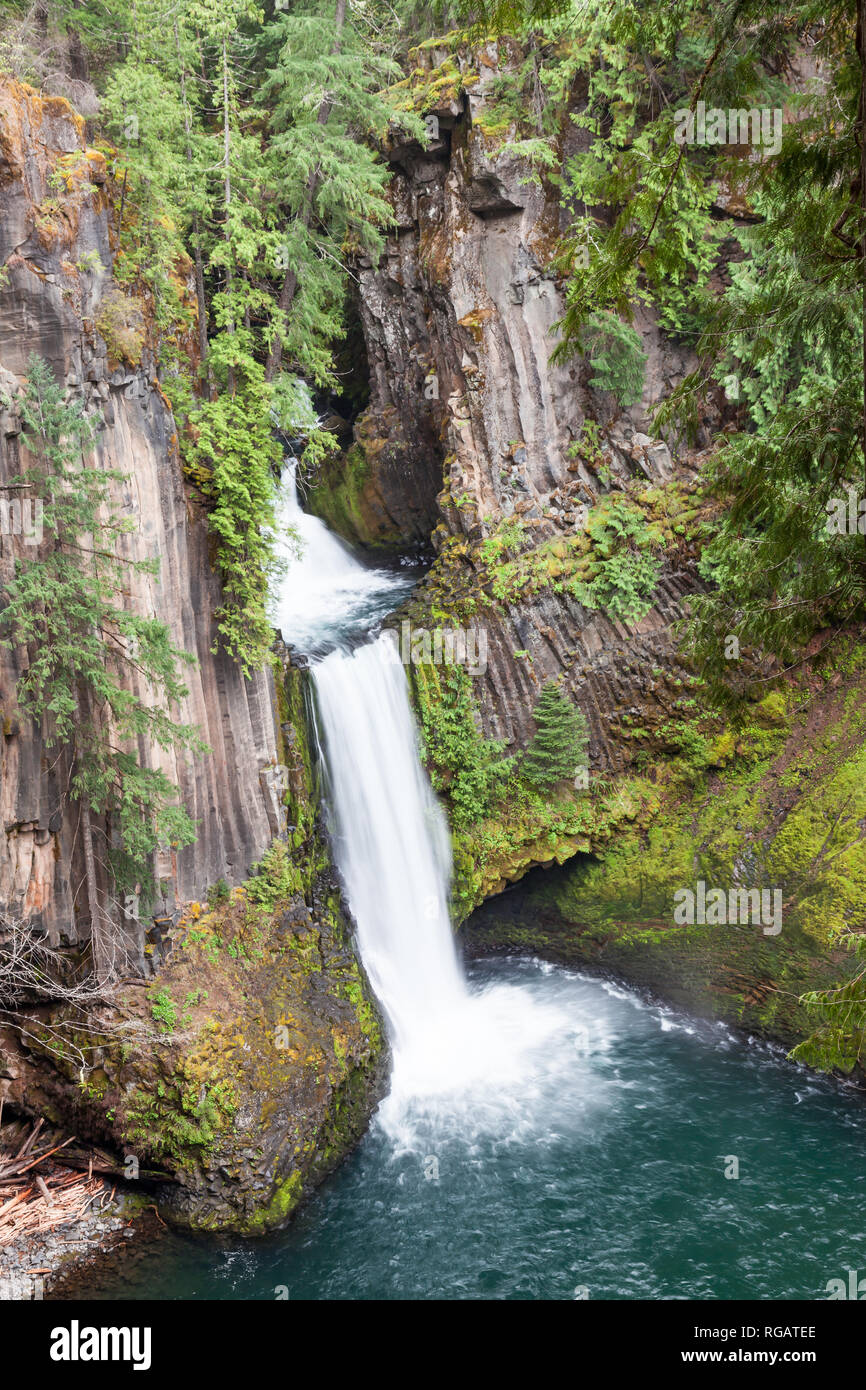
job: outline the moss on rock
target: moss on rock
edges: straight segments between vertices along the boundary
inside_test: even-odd
[[[534,874],[506,898],[489,900],[467,923],[467,943],[474,952],[532,950],[572,966],[588,966],[611,973],[703,1017],[720,1019],[793,1049],[815,1031],[816,1015],[801,1002],[807,991],[838,988],[850,980],[857,967],[846,948],[866,929],[866,662],[845,653],[832,676],[811,673],[774,691],[753,708],[750,717],[718,735],[709,760],[687,746],[670,762],[651,767],[658,798],[642,821],[622,822],[607,843],[548,873]],[[752,921],[726,925],[677,924],[674,894],[699,882],[724,889],[747,887],[781,892],[782,930],[773,936]]]
[[[289,782],[286,798],[289,824],[242,887],[212,892],[210,904],[190,903],[171,933],[170,949],[155,978],[120,988],[110,1006],[93,1015],[39,1011],[30,1028],[31,1095],[45,1115],[117,1153],[119,1167],[132,1157],[165,1218],[191,1230],[260,1234],[283,1224],[297,1205],[359,1139],[386,1084],[387,1046],[379,1012],[354,946],[320,820],[317,773],[307,730],[304,673],[288,667],[278,685],[278,704]]]
[[[339,535],[366,546],[398,544],[400,535],[374,512],[375,504],[368,487],[373,480],[367,446],[375,456],[377,442],[374,438],[362,443],[359,439],[344,453],[327,460],[320,468],[316,484],[310,492],[309,503],[311,511]],[[385,440],[378,440],[379,449],[385,448]]]

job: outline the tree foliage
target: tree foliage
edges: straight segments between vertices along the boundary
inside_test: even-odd
[[[49,7],[52,32],[72,36],[88,57],[100,97],[102,130],[114,144],[109,156],[118,196],[119,244],[113,267],[116,280],[146,303],[156,332],[161,379],[180,423],[180,447],[190,477],[203,487],[227,594],[215,635],[248,674],[269,659],[268,586],[275,569],[273,513],[281,452],[270,437],[276,425],[291,434],[283,378],[301,375],[315,387],[339,390],[334,357],[345,327],[349,252],[377,257],[393,215],[385,196],[388,172],[375,147],[392,118],[423,139],[423,125],[415,114],[394,111],[385,90],[398,72],[392,57],[401,17],[386,7],[347,4],[347,0],[293,0],[276,8],[245,0],[186,0],[167,8],[157,0],[140,0],[132,8],[113,0],[54,0]],[[313,427],[309,444],[314,455],[329,445],[329,437]],[[196,355],[187,351],[190,336],[199,340]],[[195,286],[195,315],[187,287]]]
[[[521,762],[521,772],[525,780],[537,788],[551,787],[565,780],[573,781],[579,769],[585,765],[588,734],[586,719],[581,710],[572,703],[555,681],[544,684],[533,714],[536,730]]]

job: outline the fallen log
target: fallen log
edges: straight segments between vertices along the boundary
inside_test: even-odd
[[[25,1140],[16,1156],[16,1161],[26,1155],[32,1147],[44,1123],[43,1119],[40,1117],[31,1133]]]
[[[22,1173],[28,1171],[28,1169],[34,1167],[45,1159],[64,1148],[74,1140],[75,1136],[71,1136],[69,1139],[49,1150],[41,1155],[21,1170]]]

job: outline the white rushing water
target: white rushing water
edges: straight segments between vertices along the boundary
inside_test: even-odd
[[[446,820],[423,770],[404,670],[388,633],[348,654],[337,650],[313,667],[324,741],[336,855],[356,921],[360,954],[388,1024],[394,1060],[391,1090],[379,1113],[380,1122],[397,1138],[412,1147],[419,1120],[428,1134],[431,1113],[473,1128],[501,1129],[503,1108],[509,1109],[538,1066],[547,1039],[569,1027],[560,1008],[543,1006],[523,988],[501,983],[478,994],[470,993],[457,959],[448,909],[451,868],[450,841]],[[554,1057],[546,1057],[543,1068],[548,1074]]]
[[[410,580],[385,570],[364,568],[354,557],[346,545],[332,534],[321,520],[301,509],[297,489],[297,463],[292,459],[287,464],[283,477],[277,521],[281,553],[287,565],[285,577],[280,586],[275,607],[275,623],[286,641],[309,653],[327,648],[369,616],[383,617],[399,600],[399,594],[410,587]]]
[[[429,1138],[431,1123],[502,1133],[504,1116],[514,1128],[532,1096],[548,1090],[562,1071],[563,1051],[548,1046],[555,1034],[573,1046],[576,1030],[559,1003],[546,1003],[518,985],[497,983],[476,994],[469,991],[457,958],[448,910],[451,873],[450,840],[446,821],[423,768],[405,673],[392,634],[384,633],[351,650],[348,643],[396,605],[407,583],[398,575],[364,569],[319,521],[299,511],[292,473],[284,482],[288,495],[284,514],[302,538],[301,554],[290,559],[279,597],[279,622],[285,639],[312,654],[323,651],[323,632],[332,650],[313,665],[336,857],[356,922],[360,955],[385,1016],[393,1050],[392,1089],[379,1111],[379,1121],[401,1146],[413,1147]]]
[[[460,1004],[466,992],[456,959],[448,916],[450,855],[447,825],[421,766],[403,669],[391,656],[395,648],[388,634],[348,655],[336,651],[313,669],[323,730],[340,865],[357,922],[360,950],[371,981],[386,1010],[397,1055],[413,1044],[421,1027],[440,1025]]]

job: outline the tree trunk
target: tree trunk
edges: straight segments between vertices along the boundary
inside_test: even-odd
[[[85,864],[85,876],[91,933],[91,951],[93,971],[100,985],[109,984],[116,977],[115,960],[116,945],[114,928],[110,916],[101,899],[93,840],[93,830],[90,806],[86,797],[82,797],[80,804],[80,821]],[[87,728],[91,720],[90,694],[80,682],[77,692],[78,722],[79,728]]]
[[[320,172],[317,166],[309,176],[297,221],[304,230],[308,228],[312,219],[315,198],[320,180]],[[280,329],[285,321],[298,288],[296,272],[289,267],[286,272],[279,299],[277,323]],[[265,379],[271,381],[281,366],[283,347],[280,330],[273,339],[266,366]],[[335,15],[335,37],[331,49],[332,56],[340,53],[347,6],[347,0],[337,0]],[[317,125],[322,126],[326,124],[333,106],[331,97],[326,95],[320,105],[316,120]]]
[[[85,864],[85,874],[91,929],[91,951],[93,970],[99,985],[109,985],[115,977],[114,944],[112,940],[111,923],[100,901],[93,841],[92,824],[89,803],[85,800],[81,801],[81,825]]]

